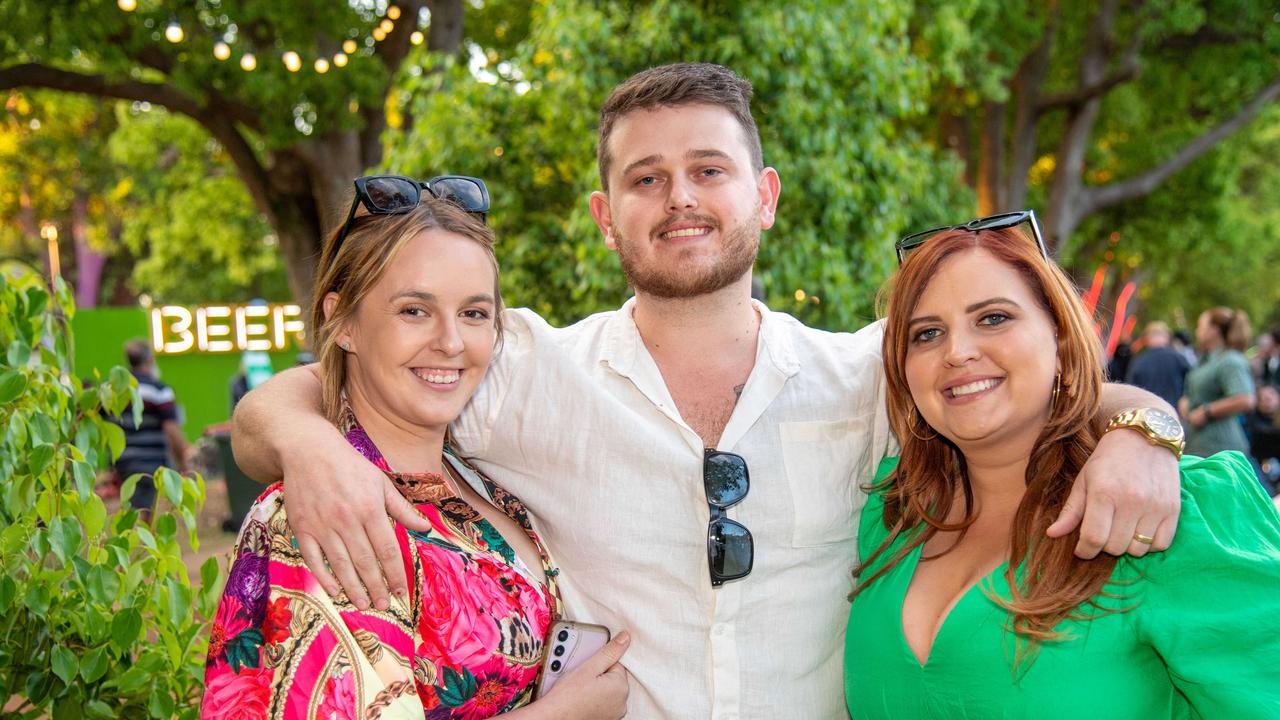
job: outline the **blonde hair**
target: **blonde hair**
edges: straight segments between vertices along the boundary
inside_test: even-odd
[[[325,242],[312,298],[313,350],[320,364],[322,379],[322,410],[327,418],[336,423],[342,408],[342,391],[346,381],[346,353],[338,346],[336,337],[355,314],[361,301],[380,280],[405,244],[425,231],[440,230],[460,235],[474,242],[485,250],[493,266],[493,293],[495,300],[495,328],[500,339],[502,302],[498,280],[499,267],[494,249],[495,239],[493,231],[477,218],[451,202],[424,195],[419,205],[407,213],[390,215],[363,215],[355,218],[341,246],[335,246],[339,231],[335,231]],[[338,299],[327,318],[324,309],[324,299],[330,293],[337,293]]]

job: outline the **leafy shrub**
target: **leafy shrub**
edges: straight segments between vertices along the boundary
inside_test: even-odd
[[[75,377],[69,321],[75,309],[69,288],[58,278],[52,297],[35,278],[0,278],[0,436],[0,591],[0,702],[12,711],[4,717],[98,718],[195,717],[202,684],[207,620],[216,606],[220,568],[213,557],[201,568],[201,590],[189,582],[179,542],[181,524],[190,547],[197,548],[196,516],[205,499],[204,480],[163,469],[155,473],[159,494],[173,505],[146,522],[128,503],[138,476],[124,482],[121,510],[111,515],[93,489],[96,470],[107,467],[124,447],[124,433],[108,417],[141,410],[134,377],[121,367],[112,368],[105,379],[95,370],[88,386]]]

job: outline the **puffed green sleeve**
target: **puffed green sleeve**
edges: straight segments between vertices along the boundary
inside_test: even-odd
[[[1280,719],[1280,515],[1262,490],[1248,462],[1237,452],[1222,452],[1205,459],[1186,457],[1181,464],[1182,508],[1176,537],[1170,550],[1132,562],[1141,572],[1139,603],[1134,609],[1138,630],[1164,659],[1173,681],[1201,718]]]
[[[860,562],[871,556],[888,535],[888,529],[884,527],[883,518],[884,499],[880,492],[872,491],[861,513],[857,541],[858,558]],[[883,458],[879,464],[871,484],[878,485],[896,468],[899,458],[895,456]]]

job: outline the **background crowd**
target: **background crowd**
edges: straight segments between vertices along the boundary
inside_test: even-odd
[[[1188,437],[1187,452],[1206,456],[1222,450],[1238,450],[1250,458],[1265,490],[1280,504],[1280,350],[1275,329],[1251,336],[1249,319],[1245,311],[1216,306],[1200,314],[1194,340],[1187,331],[1172,331],[1164,321],[1149,321],[1137,342],[1122,344],[1107,367],[1110,378],[1147,389],[1178,409]]]

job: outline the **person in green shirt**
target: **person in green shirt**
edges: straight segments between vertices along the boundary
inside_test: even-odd
[[[1186,451],[1193,454],[1206,455],[1225,450],[1235,450],[1247,455],[1251,449],[1239,416],[1253,409],[1255,402],[1254,382],[1243,350],[1247,348],[1251,336],[1248,318],[1243,311],[1222,307],[1215,307],[1203,312],[1199,317],[1196,329],[1196,341],[1205,354],[1201,363],[1188,372],[1178,409],[1187,431]]]
[[[1182,513],[1176,522],[1177,542],[1161,554],[1075,558],[1076,534],[1050,539],[1045,531],[1068,499],[1071,481],[1104,431],[1093,419],[1102,381],[1102,359],[1092,322],[1068,278],[1021,229],[987,219],[898,245],[909,253],[888,291],[883,347],[890,423],[901,442],[901,456],[883,462],[860,518],[858,566],[846,637],[844,688],[851,718],[1145,718],[1280,718],[1280,517],[1238,452],[1180,460]],[[1180,453],[1181,428],[1170,415],[1146,410],[1139,424],[1125,412],[1108,426],[1137,429],[1155,443]],[[1134,542],[1151,543],[1175,528],[1139,524]]]

